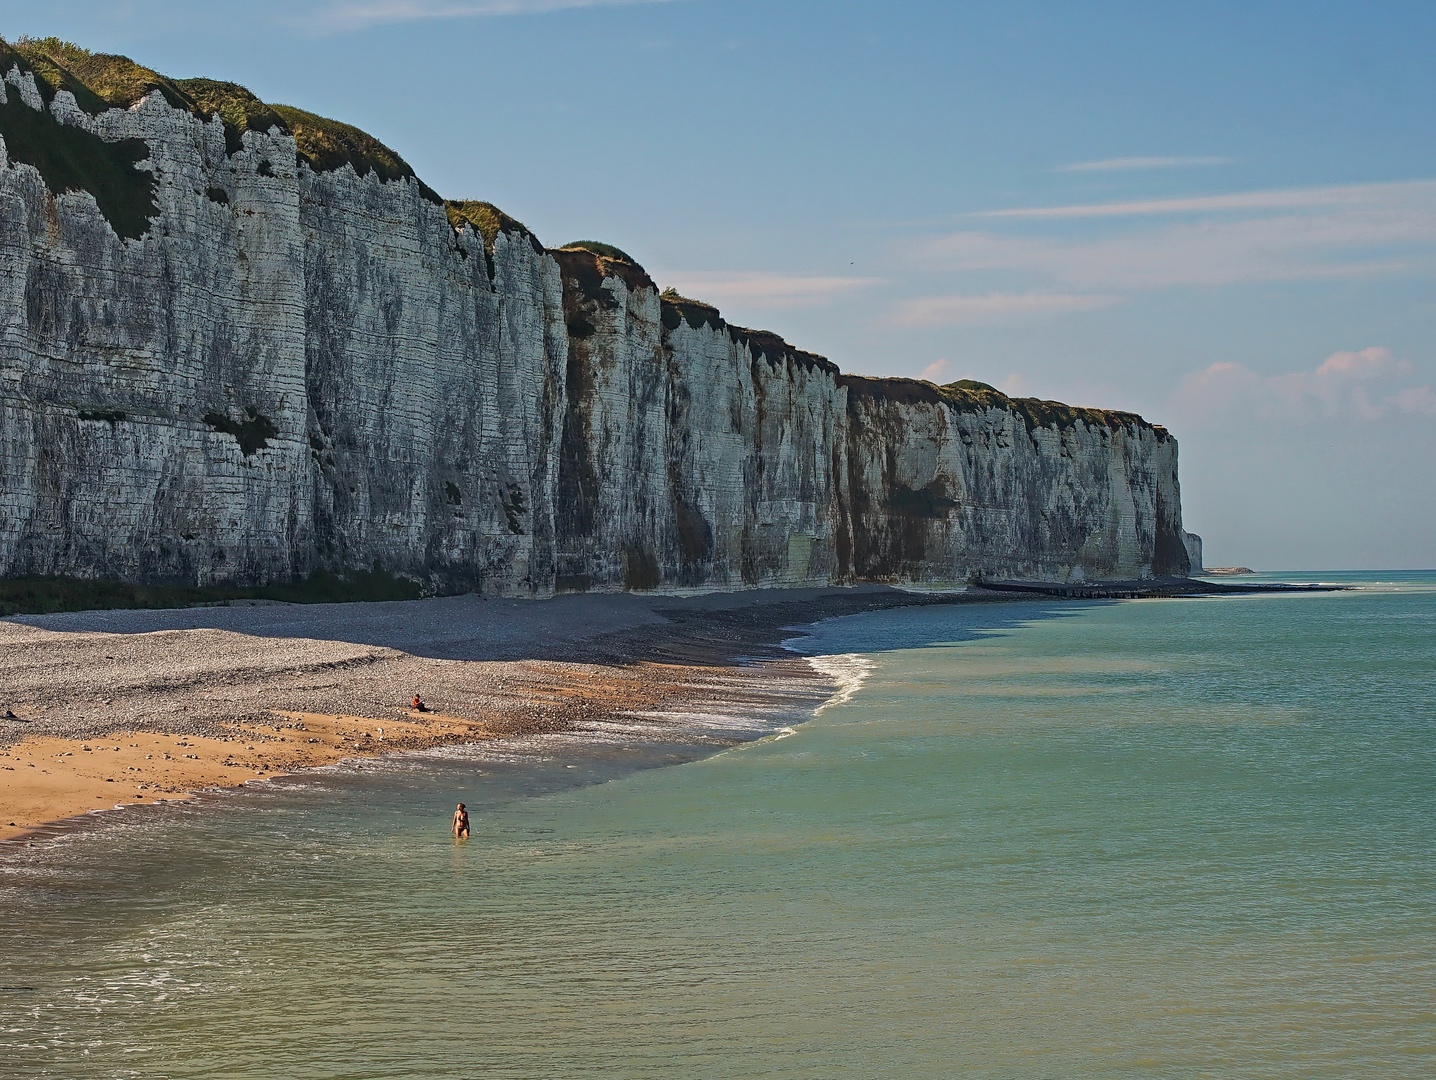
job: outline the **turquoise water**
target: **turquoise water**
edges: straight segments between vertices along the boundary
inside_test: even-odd
[[[0,1075],[71,1077],[1415,1077],[1436,1072],[1436,574],[1380,575],[1357,592],[1139,602],[968,605],[891,611],[825,622],[796,646],[844,681],[844,696],[793,731],[706,757],[680,745],[596,746],[569,757],[515,755],[512,761],[423,760],[147,816],[29,852],[0,878],[0,982],[0,1024]],[[458,845],[443,834],[454,798],[470,802],[475,836]]]

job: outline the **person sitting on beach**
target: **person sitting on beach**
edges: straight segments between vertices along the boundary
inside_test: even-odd
[[[413,698],[412,707],[413,711],[424,712],[429,711],[427,707],[423,702],[420,696],[416,693]]]
[[[468,838],[470,834],[469,821],[465,803],[459,802],[454,813],[452,823],[452,833],[455,838]]]

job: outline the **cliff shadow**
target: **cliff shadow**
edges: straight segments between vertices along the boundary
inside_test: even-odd
[[[435,660],[540,661],[615,664],[647,662],[714,665],[785,654],[784,641],[800,638],[806,625],[895,607],[927,609],[927,614],[902,620],[903,630],[880,642],[865,637],[861,651],[906,648],[969,638],[1086,606],[1074,601],[977,598],[957,594],[915,594],[884,586],[866,585],[843,588],[763,590],[684,597],[635,593],[572,594],[541,600],[464,596],[388,602],[306,605],[240,601],[224,606],[159,610],[111,610],[11,616],[2,621],[60,633],[140,635],[195,630],[220,630],[259,638],[334,641],[386,649]],[[801,640],[829,642],[828,631]],[[809,647],[797,646],[801,654],[814,655]]]

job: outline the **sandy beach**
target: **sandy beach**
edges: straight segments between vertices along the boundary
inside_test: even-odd
[[[865,609],[957,600],[872,586],[847,589],[769,591],[688,598],[574,594],[540,602],[466,596],[391,603],[328,605],[251,604],[156,611],[102,611],[0,619],[0,843],[33,842],[104,810],[192,798],[196,792],[261,780],[339,761],[464,742],[570,730],[577,723],[766,700],[773,694],[752,663],[775,666],[823,691],[825,678],[778,648],[786,627]],[[408,707],[415,693],[423,697],[425,713]]]

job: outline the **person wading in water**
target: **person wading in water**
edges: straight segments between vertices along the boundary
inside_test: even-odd
[[[466,809],[466,804],[459,802],[454,813],[452,823],[452,833],[455,838],[468,838],[470,834],[469,818]]]

